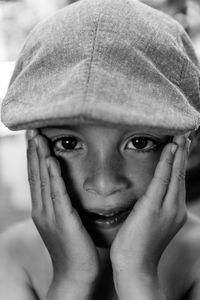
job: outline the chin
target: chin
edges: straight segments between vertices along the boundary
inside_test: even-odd
[[[105,230],[97,228],[92,228],[87,225],[86,224],[86,228],[96,247],[101,248],[110,248],[114,240],[117,233],[121,226],[118,226],[118,227],[111,230]]]

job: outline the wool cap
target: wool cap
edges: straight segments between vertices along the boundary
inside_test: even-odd
[[[170,17],[136,0],[81,0],[58,11],[52,16],[39,23],[33,30],[28,37],[17,60],[7,93],[2,105],[2,121],[11,130],[27,129],[58,125],[71,124],[75,122],[96,121],[115,124],[123,124],[150,129],[169,134],[179,134],[198,129],[200,125],[200,92],[199,88],[200,76],[198,61],[191,42],[181,25]]]

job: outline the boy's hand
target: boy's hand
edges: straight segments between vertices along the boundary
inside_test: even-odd
[[[137,282],[139,278],[156,278],[158,264],[161,256],[170,241],[184,224],[186,220],[185,187],[185,173],[189,144],[185,136],[176,136],[173,141],[179,146],[174,155],[172,152],[172,143],[165,146],[158,164],[156,168],[154,176],[144,196],[138,200],[130,214],[118,232],[112,245],[110,253],[114,274],[115,284],[119,287],[121,280],[127,281],[128,277],[133,284],[134,277]]]
[[[40,135],[35,130],[28,134],[35,133],[34,137],[28,137],[28,149],[27,153],[28,161],[28,174],[32,200],[32,218],[48,250],[52,260],[54,276],[54,282],[69,283],[74,286],[81,286],[93,284],[99,272],[99,261],[97,251],[89,235],[83,226],[80,217],[74,208],[73,208],[64,183],[58,161],[51,155],[46,138]]]

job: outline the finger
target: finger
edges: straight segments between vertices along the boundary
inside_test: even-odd
[[[58,162],[55,158],[51,157],[47,157],[47,162],[49,173],[50,178],[51,196],[55,214],[55,217],[58,219],[63,217],[63,215],[65,219],[70,216],[71,216],[73,212],[73,208],[69,197],[66,188],[64,181],[61,174],[61,170]]]
[[[154,176],[145,194],[145,198],[149,198],[149,203],[153,201],[154,205],[158,205],[161,206],[164,198],[167,191],[171,175],[173,162],[175,153],[177,149],[177,145],[170,143],[171,144],[167,144],[163,150],[161,155],[160,160],[157,165],[155,171]]]
[[[32,210],[33,214],[40,212],[42,209],[42,202],[40,185],[40,181],[39,162],[37,152],[37,147],[36,143],[33,139],[28,141],[27,158],[28,173],[28,177],[30,188],[32,203]]]
[[[41,135],[38,135],[34,138],[36,139],[39,146],[38,149],[39,150],[38,153],[40,158],[45,157],[47,157],[51,155],[51,154],[47,138]]]
[[[174,138],[174,142],[176,142],[179,146],[179,148],[176,154],[172,170],[172,174],[171,179],[169,184],[169,188],[166,197],[165,202],[168,207],[175,207],[179,206],[180,202],[183,202],[183,199],[185,199],[185,173],[186,169],[187,149],[187,145],[186,138],[183,136],[179,136]]]
[[[51,197],[51,192],[49,174],[46,159],[49,155],[50,157],[50,152],[46,139],[40,135],[38,135],[38,136],[34,138],[37,142],[38,146],[39,165],[40,173],[40,184],[42,199],[43,206],[43,210],[48,216],[48,218],[52,218],[54,215],[54,211],[52,202]]]
[[[26,131],[26,139],[29,140],[33,139],[33,138],[39,134],[39,131],[36,129],[31,129],[30,131],[30,129]]]
[[[190,153],[191,141],[188,137],[187,139],[186,152],[187,156],[186,154],[187,157],[185,161],[186,166],[185,164],[185,167],[187,171],[187,166],[188,160]]]

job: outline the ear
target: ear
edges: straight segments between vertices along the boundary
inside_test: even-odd
[[[197,149],[197,146],[199,150],[200,146],[200,126],[196,131],[192,131],[189,136],[188,138],[191,140],[190,153],[191,153],[193,149]]]
[[[200,141],[200,126],[197,130],[192,132],[193,137],[192,135],[192,137]]]

